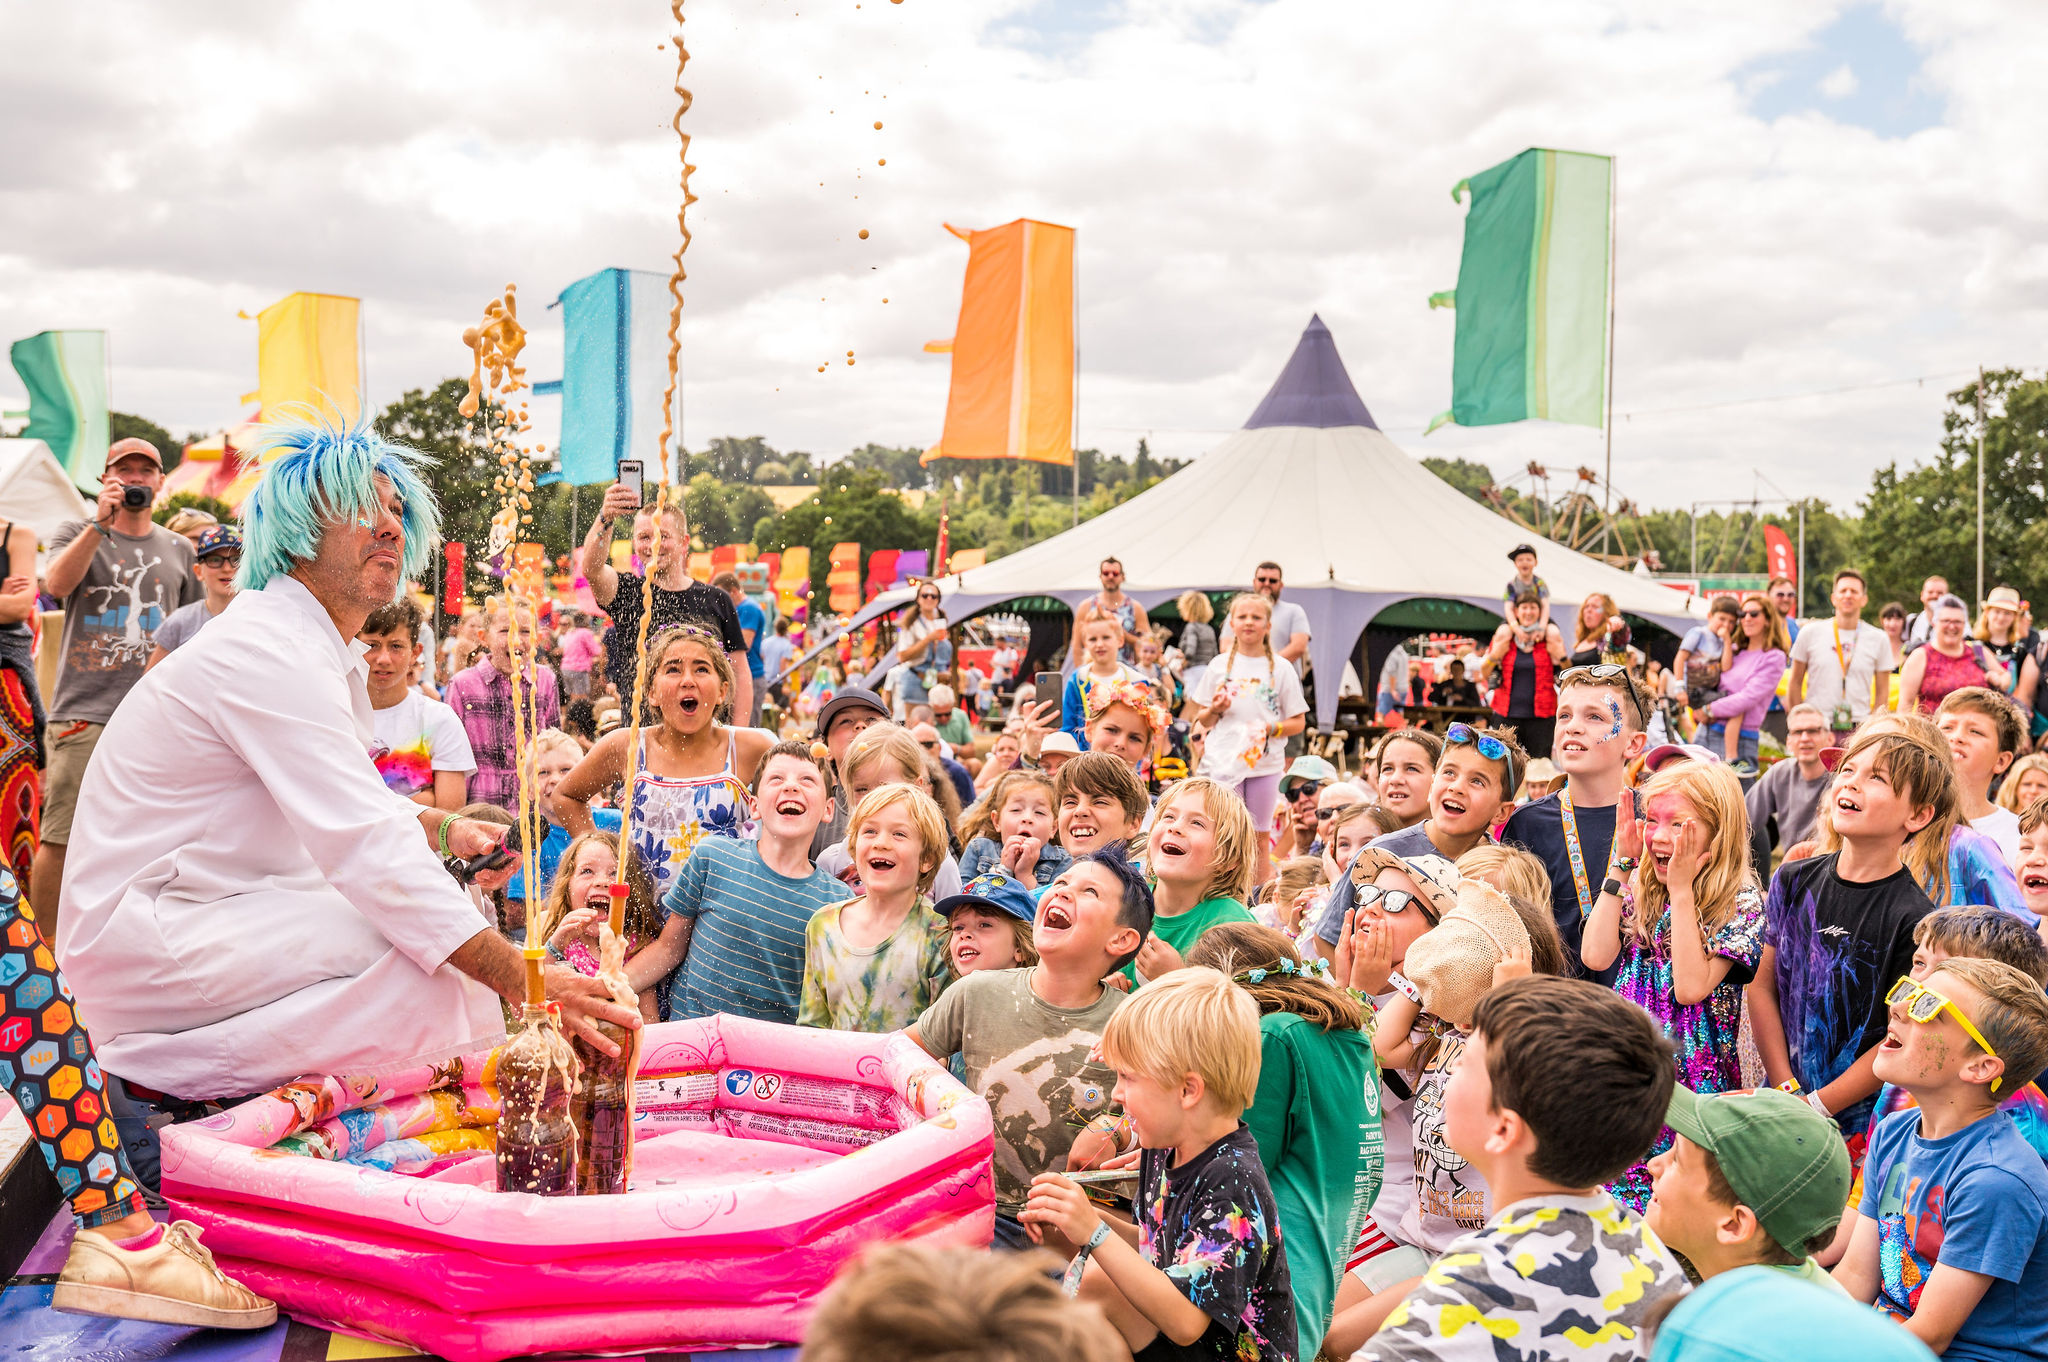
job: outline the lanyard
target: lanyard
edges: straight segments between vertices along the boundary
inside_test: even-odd
[[[1559,793],[1562,826],[1576,893],[1583,919],[1589,918],[1594,902],[1568,787]]]
[[[1833,645],[1845,686],[1848,678],[1848,667],[1847,660],[1841,646],[1838,622],[1831,622],[1831,628],[1833,632]],[[1852,636],[1852,649],[1855,640]]]

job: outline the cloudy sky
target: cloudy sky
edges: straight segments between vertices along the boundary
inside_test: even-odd
[[[1313,312],[1321,312],[1378,422],[1412,452],[1474,457],[1504,476],[1529,460],[1598,464],[1601,433],[1539,423],[1419,434],[1448,401],[1453,319],[1424,300],[1455,282],[1463,219],[1450,185],[1533,144],[1618,154],[1617,487],[1649,505],[1781,491],[1853,503],[1873,466],[1923,457],[1938,436],[1942,394],[1979,365],[2048,365],[2047,7],[1973,0],[1848,4],[1774,0],[1605,0],[1423,5],[1344,0],[688,0],[696,193],[683,340],[688,443],[742,433],[831,457],[861,443],[929,444],[943,415],[947,363],[920,345],[951,333],[966,251],[940,225],[991,226],[1026,214],[1079,228],[1083,443],[1195,456],[1246,418]],[[499,286],[516,280],[536,328],[534,378],[557,371],[560,322],[539,307],[572,280],[608,265],[666,269],[676,198],[668,11],[654,0],[134,1],[0,6],[0,340],[68,326],[109,331],[115,403],[183,433],[233,422],[255,380],[255,310],[296,289],[363,298],[370,395],[378,404],[464,369],[460,332]]]

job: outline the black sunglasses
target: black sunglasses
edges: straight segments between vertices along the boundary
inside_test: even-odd
[[[1570,668],[1558,677],[1556,684],[1560,690],[1580,680],[1589,680],[1605,683],[1619,679],[1627,693],[1642,725],[1647,726],[1647,718],[1633,682],[1629,677],[1627,668],[1618,664],[1599,664]]]
[[[1295,787],[1289,798],[1294,799],[1317,796],[1330,783],[1326,781],[1304,781]]]

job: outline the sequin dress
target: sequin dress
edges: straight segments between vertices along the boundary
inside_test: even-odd
[[[1689,1005],[1676,1002],[1670,937],[1672,922],[1668,905],[1657,926],[1652,944],[1644,944],[1625,931],[1614,988],[1619,995],[1649,1012],[1675,1044],[1678,1082],[1698,1093],[1717,1093],[1743,1088],[1739,1044],[1744,985],[1752,978],[1761,954],[1765,921],[1763,895],[1753,887],[1739,891],[1731,915],[1706,941],[1708,957],[1728,957],[1732,967],[1704,1002]],[[1647,1203],[1652,1183],[1646,1164],[1639,1163],[1608,1186],[1615,1197],[1640,1214]],[[1651,1157],[1672,1145],[1672,1131],[1661,1129]]]

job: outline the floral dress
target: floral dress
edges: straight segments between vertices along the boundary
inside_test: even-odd
[[[1708,957],[1726,957],[1732,964],[1726,976],[1700,1004],[1680,1004],[1675,998],[1671,941],[1672,918],[1668,906],[1658,923],[1651,943],[1645,944],[1626,931],[1614,987],[1619,995],[1643,1008],[1657,1020],[1676,1048],[1678,1082],[1698,1093],[1718,1093],[1743,1088],[1739,1050],[1743,989],[1753,976],[1762,950],[1765,920],[1763,895],[1752,886],[1739,891],[1731,915],[1705,942]],[[1639,1163],[1608,1186],[1615,1197],[1640,1214],[1648,1201],[1651,1179],[1645,1163]],[[1653,1156],[1671,1148],[1673,1133],[1665,1127],[1649,1154]]]
[[[698,777],[673,777],[654,774],[647,769],[646,728],[639,734],[640,752],[632,795],[631,835],[635,857],[652,880],[657,901],[664,896],[678,871],[702,838],[715,835],[750,841],[757,833],[757,826],[748,816],[747,789],[736,773],[736,734],[729,735],[727,757],[721,771]]]

